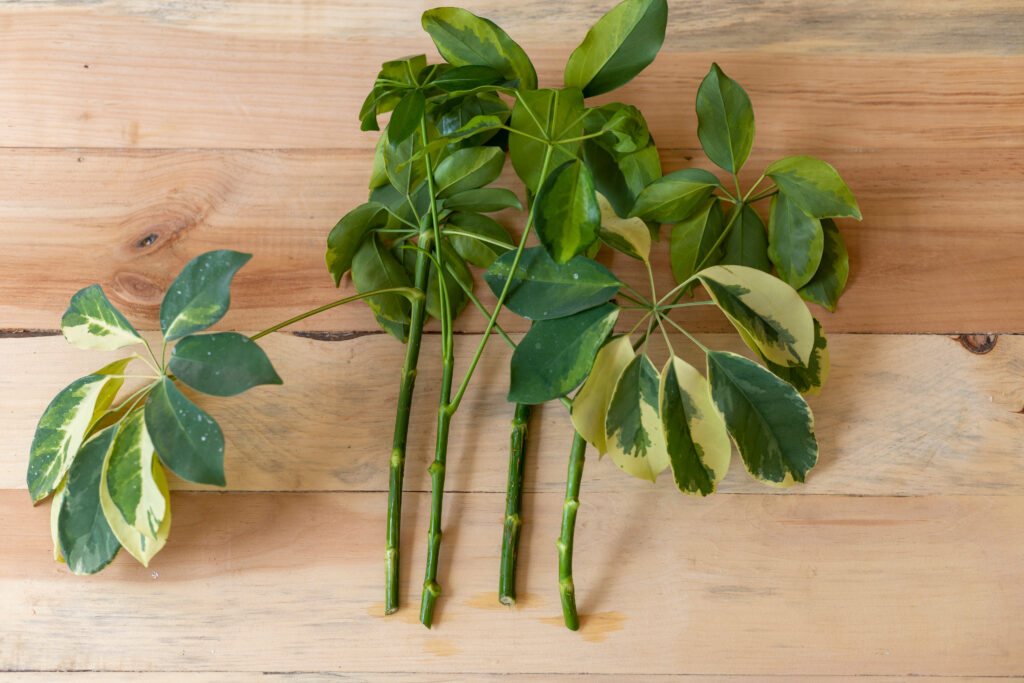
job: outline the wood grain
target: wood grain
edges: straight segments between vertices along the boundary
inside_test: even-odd
[[[0,276],[0,328],[55,329],[73,291],[97,281],[140,328],[155,330],[162,293],[189,258],[212,248],[233,248],[255,254],[234,282],[230,325],[255,331],[352,292],[336,290],[323,262],[326,236],[338,217],[365,200],[370,154],[347,151],[158,151],[0,150],[0,163],[10,177],[0,188],[0,241],[4,246]],[[858,197],[865,221],[838,221],[851,253],[852,277],[836,314],[820,313],[828,330],[862,332],[975,332],[1022,331],[1024,299],[999,294],[1024,288],[1024,230],[1016,216],[1024,215],[1024,156],[1015,150],[964,152],[952,164],[946,150],[820,153],[840,170]],[[304,321],[297,330],[379,330],[365,305],[353,304]],[[620,255],[609,259],[606,251],[601,258],[626,280],[646,290],[646,276],[639,262]],[[675,286],[668,263],[667,226],[663,243],[655,246],[654,266],[661,293]],[[664,155],[665,171],[691,166],[712,168],[701,152],[677,151]],[[730,329],[720,314],[709,309],[687,319],[696,330],[723,331]],[[742,179],[747,186],[778,154],[758,151]],[[474,310],[467,310],[457,321],[461,331],[482,331],[485,320]],[[516,232],[522,223],[521,213],[507,210],[497,216]],[[506,313],[500,320],[508,329],[526,331],[527,321]],[[516,177],[508,170],[499,183],[522,192]],[[489,307],[494,299],[482,284],[478,289]]]
[[[439,576],[444,592],[432,632],[415,622],[429,495],[407,496],[404,609],[392,618],[381,617],[384,494],[174,494],[173,540],[147,570],[123,556],[97,578],[74,577],[51,561],[47,510],[29,508],[19,492],[0,492],[0,528],[11,550],[0,556],[0,597],[6,613],[0,660],[12,668],[130,670],[174,668],[195,671],[366,671],[518,673],[577,673],[585,661],[587,672],[611,674],[721,674],[1018,675],[1024,670],[1019,624],[1024,541],[1014,530],[1024,512],[1024,497],[954,496],[888,498],[835,496],[718,496],[701,503],[659,488],[642,497],[631,491],[584,497],[577,536],[576,581],[583,622],[579,634],[560,626],[554,545],[562,497],[528,494],[525,505],[530,517],[520,557],[522,601],[513,612],[496,604],[495,587],[503,494],[446,495],[446,535]]]
[[[285,3],[235,3],[204,6],[111,1],[96,7],[49,3],[7,6],[0,15],[7,29],[0,50],[0,89],[8,95],[0,102],[4,145],[24,147],[261,148],[373,147],[374,135],[358,132],[355,116],[382,62],[397,55],[435,52],[417,17],[430,3],[393,0],[382,10],[374,3],[309,4],[297,13]],[[767,21],[746,16],[746,4],[709,10],[677,3],[671,18],[674,36],[651,68],[614,96],[644,109],[661,147],[694,147],[695,119],[692,108],[697,86],[714,60],[748,88],[758,115],[759,146],[770,149],[1003,148],[1024,145],[1024,126],[1018,113],[1024,102],[1024,70],[1020,69],[1022,10],[1008,0],[969,11],[949,1],[934,9],[916,1],[904,14],[901,4],[871,2],[878,12],[848,0],[820,15],[819,4],[794,0],[758,11]],[[535,1],[512,9],[490,0],[469,5],[505,25],[533,58],[544,86],[559,86],[564,62],[604,4],[564,13],[561,21],[551,21],[549,4]],[[701,22],[687,24],[690,13],[706,16]],[[974,32],[987,34],[986,40],[964,40]],[[920,46],[916,51],[898,49],[906,42]],[[900,34],[900,41],[886,41],[885,34]]]
[[[822,396],[810,398],[822,458],[805,485],[786,489],[784,494],[847,494],[870,495],[972,494],[1017,495],[1024,487],[1024,448],[1019,437],[1024,424],[1024,336],[1003,336],[988,355],[974,355],[948,336],[831,335],[832,372]],[[385,491],[389,447],[382,435],[392,433],[402,346],[387,336],[373,335],[340,342],[320,342],[279,333],[261,341],[286,384],[260,388],[230,399],[197,398],[221,423],[227,439],[227,477],[232,490],[283,491],[324,490]],[[23,488],[26,460],[36,420],[54,394],[67,384],[118,355],[74,350],[61,337],[0,340],[0,396],[5,396],[0,422],[8,447],[0,451],[0,488]],[[504,400],[509,352],[498,338],[490,345],[453,427],[447,482],[448,490],[502,492],[505,487],[511,405]],[[406,489],[425,491],[430,487],[426,466],[431,459],[440,369],[438,336],[428,336],[422,350],[408,457]],[[530,491],[563,492],[571,429],[564,407],[549,403],[531,423],[526,485]],[[649,495],[651,484],[625,476],[609,461],[593,461],[585,471],[584,491],[629,491],[639,497]],[[727,492],[773,493],[748,477],[737,457],[720,489]],[[705,335],[705,343],[716,348],[744,351],[736,335]],[[672,344],[688,361],[703,368],[699,350],[678,336]],[[456,349],[460,369],[466,364],[478,337],[458,336]],[[651,349],[659,364],[663,345],[656,339]],[[656,485],[658,490],[673,490],[670,477]],[[179,481],[178,488],[197,488]]]

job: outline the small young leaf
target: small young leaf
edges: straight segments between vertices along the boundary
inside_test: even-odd
[[[143,411],[135,410],[124,419],[118,428],[111,447],[107,451],[100,484],[101,505],[105,497],[114,509],[108,511],[109,505],[104,505],[104,513],[116,536],[121,539],[118,526],[122,523],[136,533],[127,535],[130,541],[138,534],[151,541],[155,540],[168,506],[153,474],[155,451],[145,427]],[[135,557],[139,556],[129,549]]]
[[[754,140],[754,116],[750,99],[740,85],[725,74],[717,64],[712,64],[711,69],[700,85],[697,96],[696,109],[698,120],[698,137],[707,156],[718,166],[731,173],[738,173],[749,155]]]
[[[741,266],[716,266],[699,271],[694,277],[699,279],[715,302],[741,334],[746,342],[773,362],[782,365],[805,365],[809,362],[814,342],[814,320],[796,291],[777,278],[758,270]]]
[[[845,288],[849,273],[849,258],[845,244],[834,222],[830,219],[823,219],[821,223],[824,235],[824,244],[821,262],[815,274],[798,292],[806,300],[821,304],[834,313],[839,298]]]
[[[640,218],[620,218],[606,198],[598,192],[597,197],[601,215],[601,225],[599,236],[604,243],[617,250],[631,257],[647,262],[649,258],[651,245],[651,237],[647,225]]]
[[[230,304],[230,283],[236,272],[249,261],[252,255],[228,250],[217,250],[204,253],[191,260],[171,284],[164,296],[160,309],[160,322],[165,340],[171,341],[204,329],[214,324],[225,314]]]
[[[387,128],[388,143],[393,146],[397,146],[408,139],[419,127],[425,111],[425,98],[423,92],[417,88],[405,94],[394,110]]]
[[[411,286],[410,278],[401,264],[384,245],[376,234],[370,234],[361,244],[352,261],[352,280],[358,292],[365,293],[387,288]],[[375,313],[393,322],[400,323],[408,323],[410,312],[409,299],[399,294],[379,294],[366,299],[367,303]]]
[[[749,473],[762,482],[778,486],[789,486],[795,481],[804,481],[806,474],[817,461],[818,447],[813,428],[813,417],[810,410],[795,388],[748,359],[730,352],[712,351],[707,354],[708,375],[713,399],[724,416],[725,421]]]
[[[739,265],[755,268],[767,273],[772,272],[772,265],[767,255],[768,245],[768,239],[764,223],[755,210],[748,205],[744,205],[742,211],[725,240],[725,252],[720,262],[723,265]]]
[[[684,220],[692,215],[708,199],[719,184],[714,175],[702,169],[689,168],[673,172],[654,181],[640,192],[630,215],[663,223],[673,223]]]
[[[576,431],[597,449],[601,455],[607,452],[605,432],[605,419],[611,397],[620,376],[635,355],[628,335],[621,335],[606,342],[597,353],[591,371],[583,385],[572,401],[571,418]]]
[[[511,275],[513,281],[504,305],[520,316],[535,320],[545,320],[565,317],[607,302],[622,287],[622,283],[604,266],[583,256],[578,256],[561,265],[555,263],[541,246],[524,249],[516,270]],[[497,259],[483,276],[496,297],[500,295],[510,274],[515,252],[509,251]]]
[[[529,192],[536,193],[544,180],[541,173],[548,145],[536,139],[557,141],[561,139],[579,138],[583,133],[584,101],[582,93],[577,89],[554,90],[544,89],[519,92],[510,120],[513,131],[509,136],[509,155],[515,170]],[[561,143],[554,148],[548,166],[549,173],[569,161],[575,160],[580,145],[580,141]],[[516,134],[519,130],[526,135]]]
[[[564,79],[566,87],[578,87],[588,97],[609,92],[627,83],[652,62],[664,41],[668,10],[666,0],[624,0],[598,20],[578,47],[571,54],[565,69]]]
[[[452,68],[433,80],[432,84],[449,93],[463,92],[486,86],[504,83],[505,78],[502,73],[490,66],[471,64]]]
[[[451,229],[477,236],[483,239],[477,239],[463,235],[448,235],[454,249],[461,257],[478,267],[489,268],[498,257],[513,249],[514,244],[506,229],[494,219],[475,213],[455,213],[448,218],[446,232]]]
[[[608,453],[617,466],[631,476],[652,481],[670,464],[665,437],[661,422],[659,398],[659,374],[646,354],[633,357],[618,378],[609,403],[605,419],[605,436]]]
[[[708,383],[698,371],[680,358],[672,356],[662,371],[660,394],[661,417],[670,463],[677,488],[688,495],[710,495],[727,472],[731,455],[731,445],[724,421],[712,401]]]
[[[225,332],[203,335],[191,335],[180,340],[173,349],[168,365],[171,372],[187,386],[207,394],[218,396],[234,396],[260,384],[282,384],[269,359],[260,347],[246,336],[235,332]]]
[[[500,175],[506,155],[499,147],[484,147],[470,147],[457,150],[438,164],[434,174],[435,185],[437,196],[443,198],[462,191],[479,188],[492,182]]]
[[[458,212],[474,212],[487,213],[509,208],[521,209],[522,205],[513,191],[503,188],[477,188],[454,193],[443,200],[442,208]]]
[[[123,383],[123,378],[109,376],[121,374],[131,359],[127,358],[115,362],[92,374],[75,381],[58,393],[44,411],[38,423],[31,447],[26,478],[29,492],[34,503],[46,497],[55,489],[70,467],[89,431],[110,405]]]
[[[716,245],[724,227],[724,218],[720,202],[712,199],[705,207],[690,218],[675,224],[672,229],[670,239],[670,253],[672,270],[676,281],[681,283],[687,280],[701,267],[715,265],[721,260],[723,253],[720,245]]]
[[[608,303],[564,318],[536,321],[512,354],[510,388],[507,399],[514,403],[539,404],[567,394],[582,382],[589,373],[596,354],[617,320],[619,309],[612,304]]]
[[[772,197],[769,224],[769,246],[768,255],[775,266],[780,278],[794,288],[798,288],[809,282],[817,270],[822,258],[824,237],[820,221],[807,215],[797,204],[789,199],[787,195],[781,193]]]
[[[350,211],[338,221],[328,236],[326,258],[327,267],[334,279],[337,287],[342,277],[351,267],[353,258],[366,233],[385,226],[390,216],[384,206],[375,202],[367,202]]]
[[[538,238],[556,263],[564,264],[577,255],[585,251],[597,238],[600,227],[601,215],[590,170],[578,159],[565,163],[554,170],[545,181],[538,192],[534,209],[534,220]]]
[[[155,385],[148,397],[144,407],[145,426],[160,459],[171,471],[188,481],[219,486],[225,485],[223,465],[224,437],[217,423],[206,413],[185,397],[169,378],[165,378]]]
[[[765,174],[777,184],[781,192],[785,194],[812,218],[851,217],[861,220],[861,215],[857,203],[851,191],[835,169],[827,162],[808,156],[791,156],[775,162],[766,169]]]
[[[113,440],[115,429],[111,427],[100,432],[85,443],[69,470],[57,522],[60,550],[70,570],[76,574],[94,574],[108,565],[114,558],[120,548],[120,543],[109,527],[102,510],[99,493],[103,463]]]
[[[80,348],[102,350],[113,350],[135,344],[143,343],[143,340],[127,319],[111,303],[98,283],[78,291],[72,298],[68,308],[61,319],[61,327],[64,337],[72,344]]]
[[[422,17],[422,26],[430,35],[442,57],[453,66],[481,65],[490,67],[499,72],[508,81],[518,80],[518,87],[522,89],[534,89],[538,86],[536,72],[529,58],[520,46],[516,43],[499,27],[489,20],[477,16],[464,9],[452,7],[442,7],[425,11]]]

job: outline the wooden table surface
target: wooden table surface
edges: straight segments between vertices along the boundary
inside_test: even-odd
[[[669,34],[657,62],[616,96],[645,110],[668,170],[709,164],[699,152],[692,101],[712,59],[748,89],[758,118],[753,170],[788,153],[821,156],[839,168],[860,201],[864,222],[841,221],[853,262],[849,288],[835,315],[818,311],[830,336],[834,372],[814,407],[822,457],[806,484],[780,493],[752,482],[737,460],[717,496],[685,498],[664,478],[654,486],[624,477],[610,461],[587,460],[575,557],[582,630],[571,634],[560,625],[555,550],[571,431],[560,405],[539,410],[529,442],[519,606],[508,610],[495,601],[510,407],[504,400],[508,352],[494,342],[453,426],[439,579],[444,589],[432,632],[415,621],[425,546],[438,336],[425,338],[407,472],[401,612],[382,617],[384,521],[390,439],[402,346],[377,331],[364,305],[337,309],[264,341],[286,384],[202,403],[222,423],[227,439],[227,494],[176,481],[171,541],[146,570],[124,553],[101,575],[78,578],[51,560],[48,505],[31,507],[23,479],[35,420],[58,389],[102,364],[102,353],[73,350],[55,330],[72,292],[97,281],[141,330],[155,330],[161,293],[186,261],[209,248],[233,248],[255,254],[236,280],[231,311],[218,328],[254,331],[339,296],[323,265],[324,237],[337,219],[364,198],[375,135],[358,131],[357,110],[382,60],[435,50],[418,23],[423,0],[36,1],[0,7],[0,579],[0,678],[27,682],[64,676],[85,681],[383,680],[391,683],[488,680],[569,681],[590,673],[598,681],[787,679],[1024,676],[1024,336],[1024,29],[1021,0],[670,1]],[[563,60],[612,1],[471,0],[466,7],[499,23],[534,56],[543,85],[559,85]],[[693,323],[714,344],[739,350],[724,321],[709,315]],[[481,316],[467,314],[458,321],[462,361],[482,330]],[[960,334],[990,334],[995,346],[981,354],[962,344]],[[670,277],[664,245],[655,260],[665,284]],[[523,320],[502,316],[509,330],[524,331]],[[617,260],[627,278],[641,274]]]

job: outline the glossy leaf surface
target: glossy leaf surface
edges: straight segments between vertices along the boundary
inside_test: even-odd
[[[207,394],[218,396],[234,396],[260,384],[281,384],[282,380],[277,374],[267,356],[260,347],[246,336],[235,332],[225,332],[210,334],[189,336],[179,341],[173,349],[169,364],[170,371],[187,386]]]
[[[374,233],[364,240],[355,254],[352,264],[352,280],[358,292],[365,293],[387,288],[411,286],[410,278],[402,265]],[[409,323],[410,305],[408,299],[402,295],[389,293],[367,297],[366,302],[376,314],[395,323]]]
[[[605,431],[605,420],[609,404],[618,379],[635,355],[628,335],[621,335],[608,341],[598,352],[589,375],[572,402],[571,419],[576,430],[603,455],[607,450]]]
[[[547,178],[538,192],[533,214],[538,238],[556,263],[563,264],[584,251],[597,239],[601,223],[601,215],[591,173],[579,159],[569,161],[555,169]]]
[[[547,145],[543,140],[571,139],[582,136],[584,107],[582,92],[577,89],[554,90],[543,89],[520,92],[513,108],[510,123],[514,130],[509,136],[509,155],[515,171],[530,192],[536,193],[543,180],[541,176]],[[548,166],[548,173],[569,161],[574,160],[580,144],[576,141],[562,144],[554,148]],[[516,130],[526,134],[517,134]]]
[[[849,256],[844,242],[834,222],[830,219],[821,220],[824,238],[823,254],[818,269],[809,281],[797,291],[806,300],[820,304],[834,312],[838,301],[845,288],[849,274]]]
[[[723,250],[718,241],[724,227],[724,218],[720,201],[712,200],[690,218],[675,224],[672,228],[670,239],[670,257],[673,274],[677,282],[681,283],[693,276],[698,268],[717,264],[723,256]]]
[[[441,7],[425,11],[422,17],[423,28],[429,33],[442,57],[454,66],[481,65],[493,68],[508,80],[518,82],[518,87],[525,89],[537,88],[536,72],[529,58],[520,46],[516,43],[499,27],[488,19],[479,17],[464,9],[452,7]]]
[[[206,413],[184,396],[169,378],[164,378],[151,391],[145,404],[144,412],[146,429],[161,461],[173,472],[185,480],[205,484],[225,486],[223,465],[224,437],[217,423]]]
[[[605,435],[607,452],[618,467],[632,476],[652,481],[670,465],[665,438],[661,422],[659,399],[659,374],[646,355],[641,354],[634,357],[623,370],[616,383],[605,415]]]
[[[767,273],[772,272],[772,264],[767,254],[768,246],[768,239],[765,225],[759,215],[751,206],[745,204],[740,215],[736,220],[724,242],[725,250],[720,263],[724,265],[739,265],[755,268]]]
[[[604,195],[598,194],[597,198],[601,216],[601,224],[599,235],[603,242],[613,248],[627,255],[645,262],[649,260],[651,245],[651,237],[649,229],[642,219],[636,218],[620,218]]]
[[[162,300],[159,317],[162,331],[166,340],[171,341],[204,329],[214,324],[225,314],[230,304],[230,284],[236,272],[249,261],[252,255],[228,250],[218,250],[201,254],[189,262],[169,287]]]
[[[326,263],[336,285],[339,285],[342,277],[351,267],[353,258],[366,233],[385,226],[388,221],[388,213],[385,207],[375,202],[367,202],[350,211],[338,221],[329,234],[327,242]]]
[[[748,157],[753,144],[754,134],[754,116],[750,99],[740,85],[725,74],[717,64],[712,64],[711,70],[701,83],[697,94],[696,109],[698,120],[698,137],[707,156],[718,166],[731,173],[738,173]]]
[[[780,278],[794,288],[800,288],[810,280],[819,267],[823,253],[824,241],[823,229],[819,220],[808,215],[794,202],[781,192],[772,198],[769,225],[769,247],[768,254],[775,266]]]
[[[861,220],[861,213],[852,192],[834,168],[826,162],[809,156],[790,156],[771,164],[764,173],[778,185],[779,189],[813,218],[841,217],[852,217]]]
[[[135,344],[143,343],[142,338],[127,319],[111,303],[104,293],[100,285],[94,284],[79,291],[73,296],[68,307],[61,320],[61,330],[68,342],[80,348],[100,350],[113,350]]]
[[[438,164],[434,174],[435,188],[438,197],[444,198],[461,191],[479,188],[492,182],[500,175],[505,159],[505,152],[498,147],[470,147],[457,150]]]
[[[702,169],[689,168],[676,171],[664,176],[649,185],[640,193],[630,215],[663,223],[673,223],[684,220],[689,217],[701,207],[719,185],[717,178],[712,174]]]
[[[107,523],[100,502],[100,479],[106,455],[113,441],[115,429],[111,427],[102,431],[85,443],[69,469],[57,521],[58,535],[61,552],[70,570],[76,574],[93,574],[107,566],[114,559],[121,545]]]
[[[448,218],[446,230],[454,250],[463,258],[477,267],[489,268],[496,259],[507,252],[515,246],[508,232],[500,223],[486,216],[474,213],[457,213]],[[451,229],[465,234],[450,234]],[[466,234],[474,236],[469,238]]]

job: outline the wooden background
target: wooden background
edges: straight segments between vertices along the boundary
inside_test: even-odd
[[[227,494],[177,482],[171,542],[146,570],[124,555],[98,577],[75,577],[51,560],[47,504],[33,509],[23,483],[28,449],[37,416],[60,387],[106,362],[106,354],[71,349],[55,330],[69,296],[96,281],[141,329],[154,330],[161,293],[186,261],[209,248],[232,248],[256,254],[236,280],[231,311],[218,328],[254,331],[339,296],[323,266],[324,238],[336,219],[364,198],[375,135],[358,131],[357,110],[382,60],[434,49],[418,24],[424,1],[200,0],[61,2],[43,0],[0,4],[0,499],[0,672],[13,681],[49,680],[57,670],[83,681],[381,680],[390,682],[504,680],[570,681],[587,672],[600,681],[707,679],[1007,677],[1024,675],[1024,336],[1024,69],[1024,8],[1018,0],[671,1],[668,38],[655,64],[615,96],[644,109],[669,169],[708,164],[697,149],[694,92],[713,59],[748,89],[759,128],[750,169],[787,154],[813,154],[833,162],[856,192],[865,220],[840,222],[851,252],[852,280],[836,314],[823,316],[834,366],[823,396],[812,400],[823,455],[805,485],[781,493],[755,484],[736,461],[719,494],[702,501],[625,477],[609,461],[588,460],[575,551],[582,630],[572,634],[559,625],[555,548],[570,432],[561,406],[540,410],[530,439],[519,605],[510,611],[495,602],[507,449],[506,348],[494,342],[453,428],[440,573],[443,592],[432,632],[416,623],[427,519],[433,402],[438,380],[436,334],[425,341],[409,457],[403,549],[403,611],[382,618],[386,467],[402,346],[377,331],[363,305],[340,309],[268,338],[265,345],[286,382],[228,400],[203,399],[227,435]],[[499,23],[534,56],[543,85],[559,85],[562,63],[611,1],[473,0],[466,7]],[[737,349],[723,321],[710,315],[692,322],[712,344]],[[999,333],[990,352],[974,353],[959,342],[962,333]],[[459,320],[462,361],[483,325],[469,313]],[[656,261],[669,282],[663,246]]]

